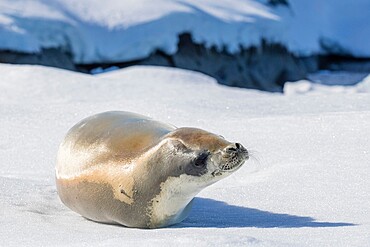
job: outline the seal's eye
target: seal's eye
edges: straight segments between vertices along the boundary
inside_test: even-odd
[[[208,153],[202,153],[201,156],[200,154],[198,158],[197,156],[197,158],[194,162],[194,166],[200,168],[205,166],[206,164],[207,159],[208,157]]]

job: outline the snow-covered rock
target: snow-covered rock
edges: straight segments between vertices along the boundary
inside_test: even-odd
[[[316,55],[333,54],[369,58],[370,54],[370,30],[367,26],[366,17],[370,4],[367,0],[358,0],[350,4],[345,0],[280,1],[262,0],[208,0],[204,1],[186,0],[177,1],[167,0],[150,1],[146,0],[127,1],[111,0],[102,1],[96,0],[55,0],[51,1],[39,0],[1,0],[0,5],[0,62],[24,64],[38,64],[88,72],[99,66],[115,65],[121,67],[148,64],[183,68],[202,72],[215,78],[220,83],[225,85],[281,92],[285,81],[292,81],[304,79],[308,73],[317,70],[319,63]]]
[[[177,49],[178,36],[183,33],[190,33],[196,42],[204,44],[208,47],[224,48],[231,53],[239,52],[241,47],[259,46],[264,39],[269,43],[280,43],[296,55],[309,55],[328,52],[343,53],[366,57],[370,57],[370,31],[366,19],[370,3],[366,0],[358,0],[350,4],[345,0],[336,0],[288,1],[287,5],[272,5],[263,0],[198,1],[190,0],[173,1],[165,0],[152,1],[144,0],[129,1],[109,0],[104,1],[94,0],[57,0],[53,1],[35,0],[1,0],[0,5],[0,49],[31,53],[39,53],[42,49],[53,48],[60,48],[72,54],[75,63],[117,62],[128,61],[148,57],[154,50],[158,49],[173,55]]]

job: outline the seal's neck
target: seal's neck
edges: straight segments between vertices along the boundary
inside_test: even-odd
[[[162,227],[178,223],[186,218],[191,208],[192,201],[195,195],[199,193],[205,186],[199,182],[198,182],[196,177],[183,174],[178,177],[170,177],[164,182],[160,184],[161,191],[152,201],[151,219],[150,221],[151,227]]]

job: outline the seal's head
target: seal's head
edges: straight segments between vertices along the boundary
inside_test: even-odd
[[[160,191],[152,201],[151,212],[151,222],[149,227],[158,227],[179,222],[185,218],[190,208],[192,199],[198,193],[204,188],[231,174],[240,168],[245,161],[249,158],[248,151],[241,144],[228,142],[222,137],[200,129],[190,128],[180,128],[171,132],[163,137],[162,143],[156,151],[156,155],[151,157],[157,162],[160,158],[162,163],[161,170],[155,177],[160,178],[159,185]],[[164,178],[159,174],[167,174]],[[152,170],[150,175],[157,172]],[[165,156],[165,163],[163,161]]]
[[[172,139],[171,142],[176,152],[185,161],[177,163],[179,169],[183,169],[185,174],[195,176],[204,176],[209,179],[212,177],[217,177],[221,178],[226,176],[239,169],[244,162],[249,158],[248,151],[239,143],[231,143],[227,141],[222,137],[200,129],[192,128],[179,128],[164,137],[167,138]]]

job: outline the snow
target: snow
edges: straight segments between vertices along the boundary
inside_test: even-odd
[[[287,32],[287,43],[289,48],[302,54],[311,54],[314,52],[319,52],[323,50],[323,46],[331,52],[338,54],[352,54],[356,56],[369,56],[369,51],[364,42],[370,41],[370,30],[367,26],[367,23],[363,15],[369,8],[369,1],[365,0],[360,0],[352,4],[344,0],[330,0],[324,1],[316,0],[314,1],[289,1],[292,9],[292,18],[286,26],[290,30]]]
[[[312,74],[308,76],[308,80],[302,80],[294,82],[288,82],[284,84],[284,88],[283,90],[285,95],[308,94],[335,94],[340,93],[344,94],[361,93],[370,93],[370,76],[364,73],[356,72],[334,71],[319,71],[319,72]]]
[[[176,53],[179,33],[189,32],[197,43],[203,43],[208,47],[214,46],[220,49],[226,48],[231,53],[238,52],[241,47],[258,46],[262,40],[284,44],[291,52],[302,56],[330,52],[338,54],[350,54],[360,57],[370,57],[370,32],[366,18],[370,4],[368,0],[359,0],[349,5],[347,0],[333,0],[289,1],[289,7],[284,6],[272,7],[262,0],[231,0],[205,1],[183,0],[179,1],[161,0],[154,1],[142,0],[121,1],[117,0],[82,0],[78,1],[66,0],[47,1],[43,0],[1,0],[0,5],[0,50],[12,50],[31,53],[39,52],[45,48],[60,48],[73,54],[73,58],[76,63],[123,62],[146,57],[156,49],[160,49],[170,54]]]
[[[367,84],[365,83],[367,82],[362,82],[368,75],[368,73],[360,72],[338,71],[334,71],[322,70],[317,72],[308,75],[308,79],[316,83],[327,85],[340,85],[349,86],[354,85],[360,82]]]
[[[0,66],[0,164],[0,234],[1,246],[109,246],[114,245],[137,246],[215,246],[370,246],[370,165],[370,115],[369,76],[359,84],[367,88],[360,93],[354,85],[351,93],[322,92],[318,94],[302,93],[293,93],[289,95],[265,93],[251,90],[228,88],[217,84],[215,80],[202,74],[177,69],[156,67],[132,67],[93,76],[39,66],[1,65]],[[121,110],[137,112],[177,126],[189,126],[201,128],[223,135],[227,140],[240,142],[250,150],[254,157],[233,175],[203,190],[197,197],[189,217],[182,223],[169,228],[150,230],[131,229],[88,221],[64,206],[57,197],[54,179],[54,167],[58,146],[69,128],[83,118],[96,113],[109,110]]]

